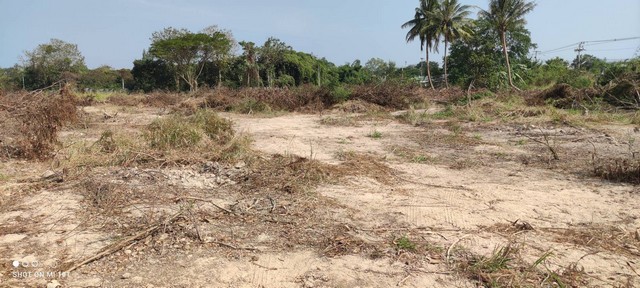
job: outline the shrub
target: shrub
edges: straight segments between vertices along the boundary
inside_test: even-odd
[[[231,141],[235,134],[230,121],[220,117],[211,111],[201,110],[188,117],[177,115],[173,115],[163,119],[156,120],[149,125],[148,130],[145,136],[151,147],[163,150],[171,148],[188,148],[196,146],[205,137],[217,144],[224,145]]]
[[[190,122],[179,116],[174,115],[167,118],[156,120],[149,125],[148,131],[145,135],[151,147],[159,149],[176,148],[185,148],[192,147],[199,143],[202,138],[201,134],[196,127],[193,127]]]
[[[339,103],[349,100],[351,96],[351,92],[348,87],[341,86],[337,86],[332,89],[331,93],[332,99],[334,102]]]

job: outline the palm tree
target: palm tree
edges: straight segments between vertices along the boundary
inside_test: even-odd
[[[415,9],[415,18],[401,25],[403,29],[410,27],[410,29],[407,33],[406,37],[406,41],[409,42],[413,41],[417,37],[419,37],[421,46],[421,51],[426,49],[426,55],[425,62],[427,69],[427,75],[431,89],[435,89],[432,80],[429,62],[429,50],[435,49],[436,53],[439,40],[439,36],[437,33],[437,27],[432,20],[431,16],[438,8],[439,4],[439,0],[420,0],[420,6]]]
[[[518,29],[524,26],[526,23],[524,16],[530,12],[535,8],[536,4],[532,2],[527,2],[524,0],[490,0],[488,11],[484,10],[480,12],[480,15],[488,20],[500,36],[502,48],[506,62],[509,85],[515,89],[519,90],[513,83],[512,74],[507,47],[507,42],[506,38],[507,33]]]
[[[461,38],[467,38],[472,34],[471,25],[471,21],[468,17],[471,12],[469,10],[472,6],[459,4],[457,0],[443,0],[439,8],[433,13],[428,14],[433,17],[433,19],[437,28],[438,34],[442,36],[445,43],[444,60],[444,76],[446,87],[448,88],[447,56],[448,44],[451,42]]]

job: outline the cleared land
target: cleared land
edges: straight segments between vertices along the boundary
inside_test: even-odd
[[[314,114],[287,113],[245,114],[225,112],[184,115],[169,108],[105,104],[82,107],[80,122],[59,132],[60,145],[53,160],[42,162],[6,159],[0,165],[0,286],[22,287],[60,283],[67,287],[472,287],[478,286],[537,287],[640,286],[640,218],[640,193],[634,183],[640,134],[636,125],[594,119],[601,116],[578,115],[539,108],[514,108],[493,117],[485,103],[473,103],[472,107],[447,107],[432,103],[428,109],[385,112],[357,102]],[[164,137],[167,128],[184,124],[203,128],[191,134]],[[67,276],[15,278],[15,272],[70,271]],[[40,268],[12,268],[11,261],[39,261]],[[213,126],[222,128],[213,132],[206,129]]]

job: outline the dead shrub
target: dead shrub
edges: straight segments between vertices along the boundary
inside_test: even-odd
[[[593,166],[593,175],[608,181],[634,184],[636,185],[640,184],[640,160],[636,159],[630,159],[626,158],[624,159],[594,159]]]
[[[121,106],[137,106],[141,105],[153,107],[160,107],[158,108],[173,106],[178,104],[186,98],[181,94],[177,93],[163,92],[154,92],[150,94],[120,94],[114,95],[109,97],[106,102],[114,105]]]
[[[85,193],[85,199],[93,206],[99,209],[104,210],[113,209],[115,206],[120,205],[125,202],[123,189],[120,185],[91,178],[81,183]]]
[[[106,102],[114,105],[121,106],[137,106],[141,104],[142,103],[145,96],[141,94],[117,94],[119,95],[114,95],[108,98]]]
[[[425,99],[420,88],[416,86],[392,81],[388,81],[381,83],[356,86],[352,87],[351,99],[358,99],[385,107],[397,109],[405,109],[416,103],[424,102]]]
[[[78,120],[78,116],[76,107],[77,99],[65,86],[57,93],[47,93],[40,91],[29,93],[16,93],[0,96],[0,119],[3,123],[3,128],[0,134],[0,146],[2,157],[17,157],[27,159],[47,159],[52,157],[58,142],[57,133],[63,126],[74,123]]]
[[[156,107],[166,107],[175,105],[179,103],[185,99],[183,95],[178,93],[160,92],[154,92],[147,95],[143,98],[142,103],[147,106]]]

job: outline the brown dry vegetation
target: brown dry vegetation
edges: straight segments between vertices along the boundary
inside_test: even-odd
[[[2,124],[2,133],[0,133],[0,158],[47,159],[53,157],[58,141],[58,133],[63,126],[73,123],[77,120],[76,98],[68,90],[66,86],[57,93],[49,93],[42,91],[37,91],[29,93],[16,93],[0,94],[0,120]]]

